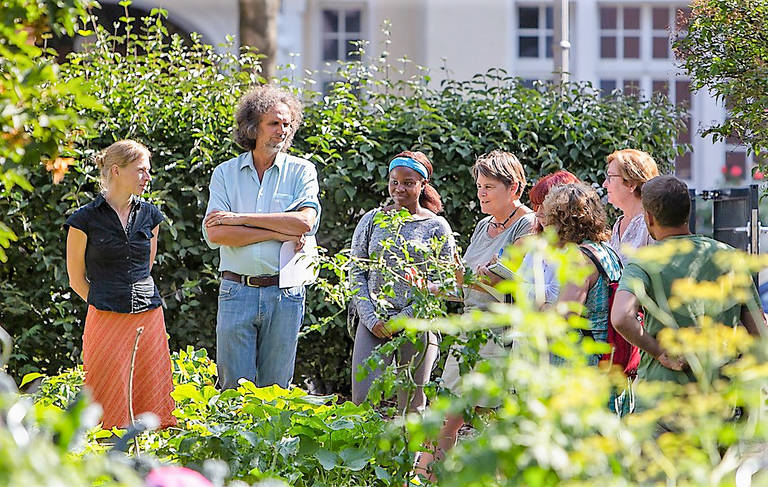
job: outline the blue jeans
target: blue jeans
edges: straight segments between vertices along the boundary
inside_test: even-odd
[[[246,378],[260,387],[276,384],[284,388],[288,387],[293,377],[298,335],[304,314],[305,290],[304,286],[282,289],[276,286],[262,287],[250,287],[233,281],[222,279],[219,290],[217,320],[217,363],[219,383],[222,389],[237,388],[239,378]]]

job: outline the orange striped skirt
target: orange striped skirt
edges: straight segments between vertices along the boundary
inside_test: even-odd
[[[83,342],[83,359],[85,375],[85,386],[90,389],[94,400],[103,407],[102,427],[107,430],[114,427],[123,428],[130,424],[129,407],[129,383],[131,371],[131,358],[138,328],[143,326],[134,362],[132,396],[133,411],[135,416],[145,412],[152,412],[158,416],[161,428],[176,425],[176,418],[171,414],[176,405],[170,394],[173,390],[169,349],[162,308],[160,307],[140,313],[133,314],[104,311],[89,306],[86,318]]]

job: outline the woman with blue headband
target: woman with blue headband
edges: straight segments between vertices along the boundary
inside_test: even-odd
[[[387,325],[390,320],[402,316],[413,316],[412,306],[413,286],[404,279],[395,279],[392,293],[385,297],[381,289],[387,283],[381,272],[375,269],[365,269],[354,261],[360,262],[383,255],[386,261],[394,266],[402,265],[404,254],[401,247],[405,246],[416,262],[423,261],[420,249],[430,248],[430,242],[436,237],[443,242],[439,255],[440,260],[452,261],[456,250],[451,228],[445,218],[436,215],[442,211],[440,195],[429,183],[433,168],[431,163],[424,153],[407,151],[399,154],[390,162],[388,190],[393,204],[366,212],[356,227],[352,241],[352,269],[350,273],[353,288],[358,290],[350,305],[350,315],[359,322],[355,332],[352,369],[352,400],[358,404],[365,400],[372,383],[381,374],[388,364],[379,364],[379,368],[360,380],[356,379],[357,373],[376,347],[390,340],[393,333]],[[411,344],[404,345],[397,353],[400,365],[412,362],[419,365],[413,372],[413,380],[421,386],[427,383],[438,352],[437,336],[432,331],[424,334],[424,357],[415,357],[420,352]],[[374,217],[381,212],[399,211],[406,208],[411,217],[398,228],[396,236],[391,228],[374,224]],[[426,395],[419,387],[409,405],[405,393],[398,393],[399,410],[421,411],[426,406]],[[399,245],[387,246],[386,241],[394,238]],[[399,269],[402,276],[407,277],[408,269]]]

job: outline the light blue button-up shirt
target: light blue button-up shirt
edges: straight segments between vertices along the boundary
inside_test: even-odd
[[[248,151],[216,167],[211,178],[209,199],[206,215],[216,210],[240,213],[272,213],[294,211],[308,207],[314,208],[317,212],[317,218],[310,234],[314,234],[319,224],[321,208],[318,197],[319,189],[316,170],[312,162],[280,152],[277,156],[274,163],[263,175],[263,181],[259,181],[257,172],[253,166],[252,152]],[[220,251],[219,271],[231,271],[239,274],[253,276],[278,274],[279,269],[279,255],[282,242],[275,240],[271,240],[238,247],[214,244],[210,241],[205,226],[202,227],[203,235],[209,247]]]

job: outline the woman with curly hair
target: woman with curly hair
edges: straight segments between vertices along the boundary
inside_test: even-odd
[[[560,286],[555,274],[556,268],[552,263],[547,261],[539,251],[529,251],[525,255],[517,273],[523,280],[529,284],[528,291],[531,300],[537,303],[539,307],[547,306],[557,301],[560,290]],[[556,187],[572,183],[581,183],[580,179],[567,170],[561,170],[544,176],[529,190],[529,199],[536,216],[532,230],[532,234],[540,234],[543,230],[541,211],[542,203],[551,190]]]
[[[622,268],[620,258],[608,243],[611,233],[608,228],[606,213],[598,195],[594,189],[582,183],[575,183],[552,188],[544,200],[541,209],[542,225],[553,227],[557,234],[561,245],[572,243],[578,245],[585,257],[585,263],[591,271],[587,279],[581,284],[568,284],[561,290],[558,301],[563,302],[577,302],[585,307],[585,316],[590,322],[590,330],[580,330],[583,335],[591,337],[595,342],[607,342],[607,331],[610,308],[610,297],[609,282],[620,279]],[[593,354],[588,359],[590,365],[597,365],[602,354]],[[553,363],[561,363],[563,359],[553,356]]]

